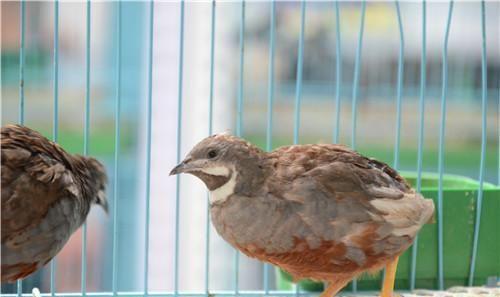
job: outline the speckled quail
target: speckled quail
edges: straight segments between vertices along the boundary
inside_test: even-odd
[[[386,164],[363,156],[345,146],[332,144],[296,145],[279,148],[268,153],[237,137],[223,134],[209,137],[203,140],[192,149],[182,163],[176,166],[170,174],[189,173],[201,179],[210,191],[210,206],[212,221],[218,233],[232,245],[247,255],[276,265],[288,271],[296,280],[306,278],[330,282],[322,296],[333,296],[352,279],[367,271],[375,271],[386,267],[386,275],[381,296],[388,297],[392,295],[398,257],[410,246],[420,228],[433,217],[434,203],[416,193],[400,175]]]
[[[37,132],[21,125],[9,125],[1,128],[1,282],[10,282],[23,278],[31,274],[48,262],[61,250],[73,232],[83,224],[92,204],[99,204],[107,211],[108,204],[105,195],[105,188],[107,181],[104,166],[93,158],[67,154],[58,144],[50,141]]]

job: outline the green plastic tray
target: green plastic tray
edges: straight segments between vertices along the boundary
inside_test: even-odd
[[[454,175],[443,175],[443,214],[444,254],[443,258],[445,287],[467,285],[472,250],[473,234],[476,209],[475,211],[479,182],[466,177]],[[488,277],[500,277],[500,187],[487,183],[483,183],[483,201],[478,250],[474,280],[474,285],[484,285]],[[438,246],[437,223],[425,225],[419,234],[416,272],[416,288],[437,289],[438,275]],[[408,289],[410,283],[411,247],[400,257],[395,285],[396,289]],[[421,193],[426,197],[433,199],[437,207],[438,187],[438,174],[432,173],[422,173]],[[358,290],[380,290],[381,278],[381,272],[376,276],[367,276],[358,280]],[[277,289],[286,290],[292,289],[291,276],[276,268]],[[301,289],[308,291],[319,291],[323,290],[323,284],[304,280],[298,283]],[[407,181],[415,187],[417,176],[416,172],[401,172]]]

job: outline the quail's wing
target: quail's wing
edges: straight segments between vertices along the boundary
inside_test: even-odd
[[[45,263],[37,263],[41,261],[47,261],[46,256],[61,248],[69,233],[68,229],[72,228],[68,223],[68,216],[73,216],[70,204],[75,203],[75,198],[80,191],[73,179],[72,173],[58,160],[52,157],[48,151],[42,152],[36,150],[38,143],[28,143],[18,138],[7,129],[2,128],[1,167],[1,207],[2,281],[24,276],[19,274],[31,272]]]
[[[434,208],[432,201],[425,199],[411,188],[397,172],[384,163],[367,158],[343,146],[333,145],[312,145],[308,146],[295,146],[281,149],[275,155],[280,161],[276,168],[276,176],[287,185],[287,191],[282,192],[280,196],[299,205],[302,220],[308,225],[315,234],[323,239],[330,239],[350,244],[356,241],[361,242],[371,238],[371,246],[377,242],[387,244],[379,249],[400,248],[411,241],[423,224],[431,219]]]

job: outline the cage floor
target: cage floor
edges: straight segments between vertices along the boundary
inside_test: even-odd
[[[421,297],[425,296],[434,297],[472,297],[476,296],[481,297],[489,296],[494,297],[500,297],[500,287],[453,287],[449,289],[444,291],[426,290],[415,290],[411,292],[395,292],[394,297]],[[368,297],[379,296],[380,292],[365,292],[356,294],[350,293],[341,294],[340,296],[345,297],[353,296],[360,297]]]
[[[394,293],[394,297],[420,297],[424,296],[437,297],[472,297],[476,296],[481,297],[500,297],[500,281],[493,287],[453,287],[443,291],[433,290],[426,290],[418,289],[411,292],[405,291],[398,291]],[[171,292],[162,293],[154,292],[147,294],[136,292],[117,292],[116,296],[138,297],[151,296],[159,297],[168,296],[205,296],[209,297],[224,296],[278,296],[282,297],[287,296],[318,296],[318,293],[311,293],[301,292],[299,293],[287,291],[270,291],[267,295],[260,291],[241,291],[236,294],[234,292],[213,292],[205,293],[181,292],[174,294]],[[365,292],[353,293],[347,292],[336,295],[343,297],[371,297],[380,296],[378,291]],[[40,294],[35,287],[32,294],[22,294],[23,297],[42,297],[53,296],[49,293]],[[89,292],[85,296],[113,296],[112,292],[100,292],[94,293]],[[56,293],[55,296],[79,297],[84,295],[80,293]],[[14,297],[19,296],[16,294],[1,294],[5,297]]]

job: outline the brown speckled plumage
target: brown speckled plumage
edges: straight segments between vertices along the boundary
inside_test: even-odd
[[[205,139],[194,147],[183,162],[173,170],[172,175],[184,172],[197,176],[207,184],[207,173],[212,173],[227,182],[218,189],[212,189],[211,212],[213,224],[222,237],[245,254],[281,267],[293,275],[295,279],[308,278],[331,282],[325,295],[334,294],[352,279],[363,272],[378,270],[391,263],[410,246],[420,228],[432,218],[434,210],[433,202],[416,193],[400,175],[386,164],[363,156],[345,146],[329,144],[297,145],[283,147],[267,153],[236,137],[227,135],[217,135]],[[207,156],[209,151],[215,151],[215,157]]]
[[[1,128],[1,261],[1,282],[10,282],[26,277],[47,263],[60,251],[71,235],[85,220],[92,204],[101,204],[107,211],[107,202],[104,194],[106,183],[106,175],[103,166],[96,160],[92,158],[68,154],[59,145],[50,141],[37,132],[23,126],[15,125],[8,125]]]

